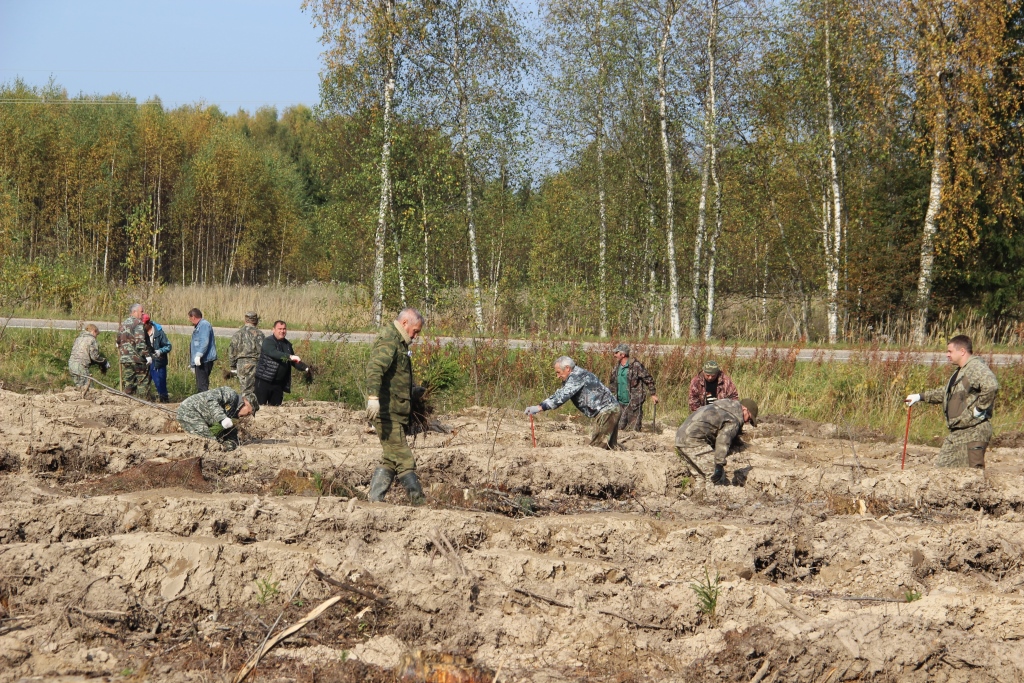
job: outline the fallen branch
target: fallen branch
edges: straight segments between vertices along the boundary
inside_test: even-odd
[[[113,388],[88,375],[84,375],[73,372],[69,372],[73,376],[83,378],[95,383],[106,389],[108,392],[113,394],[171,414],[177,416],[177,411],[144,400],[128,394]]]
[[[245,664],[234,678],[232,683],[241,683],[257,666],[264,655],[283,640],[302,629],[309,623],[317,618],[326,610],[341,600],[341,596],[333,596],[319,605],[297,622],[268,640]]]
[[[604,610],[598,610],[598,613],[615,617],[627,622],[639,628],[658,630],[674,630],[672,627],[640,622],[615,612]]]
[[[768,672],[769,667],[770,663],[771,653],[765,659],[761,666],[750,681],[749,683],[758,683],[765,678]]]
[[[369,591],[364,590],[347,582],[337,580],[318,569],[314,568],[313,573],[316,578],[332,586],[355,593],[372,600],[382,605],[386,605],[390,602],[387,598],[379,596]]]
[[[786,598],[782,590],[765,587],[764,592],[783,608],[794,616],[805,622],[811,621],[812,617],[808,614],[795,606]]]
[[[514,591],[525,596],[530,597],[557,606],[571,609],[572,606],[554,599],[519,588],[513,588]]]

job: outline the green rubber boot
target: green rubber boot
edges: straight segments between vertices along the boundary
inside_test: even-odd
[[[406,490],[411,504],[416,505],[423,504],[426,500],[424,495],[417,474],[413,469],[399,476],[399,480]]]
[[[377,467],[373,473],[370,483],[368,494],[368,500],[371,502],[381,502],[391,486],[395,477],[395,472],[385,467]]]

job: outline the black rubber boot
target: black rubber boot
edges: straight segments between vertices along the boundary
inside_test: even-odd
[[[368,500],[372,502],[381,502],[391,486],[395,477],[395,472],[385,467],[377,467],[373,473],[370,483],[368,494]]]
[[[425,502],[425,498],[417,474],[413,469],[399,476],[399,480],[406,490],[412,505],[419,505]]]
[[[718,485],[724,485],[728,484],[728,479],[723,465],[717,464],[716,463],[714,472],[710,479],[713,484]]]

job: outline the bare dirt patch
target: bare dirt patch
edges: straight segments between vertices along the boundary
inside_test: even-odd
[[[429,504],[413,509],[397,487],[383,505],[365,502],[365,490],[380,449],[359,414],[322,402],[261,409],[236,452],[167,428],[165,414],[100,393],[33,395],[0,392],[0,681],[53,676],[119,676],[127,680],[230,680],[279,618],[278,631],[333,594],[342,600],[262,659],[258,680],[376,681],[417,680],[627,681],[668,680],[709,681],[939,681],[1020,680],[1024,675],[1022,608],[1024,604],[1024,455],[1019,448],[993,447],[987,472],[934,470],[935,448],[912,446],[901,472],[898,445],[799,420],[775,418],[744,434],[745,445],[729,458],[733,486],[708,487],[685,478],[672,450],[672,432],[622,435],[626,451],[608,452],[588,447],[586,423],[557,413],[537,421],[538,449],[531,448],[528,422],[500,411],[481,408],[439,417],[453,432],[421,434],[414,446]]]

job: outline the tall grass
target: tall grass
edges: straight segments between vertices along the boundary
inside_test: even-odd
[[[851,363],[795,362],[795,348],[766,350],[753,359],[715,356],[738,385],[742,396],[756,398],[763,414],[786,415],[836,424],[840,431],[870,429],[901,439],[907,413],[902,401],[906,394],[945,384],[951,368],[914,364],[908,355],[884,361],[877,352],[864,352]],[[464,346],[441,346],[434,341],[414,346],[414,367],[417,379],[433,386],[432,398],[442,411],[455,411],[474,404],[515,410],[540,401],[560,386],[551,366],[557,355],[570,355],[605,381],[614,362],[611,344],[585,351],[576,343],[540,342],[528,351],[511,349],[502,342],[477,341]],[[69,331],[8,329],[0,339],[0,382],[6,390],[56,391],[73,383],[65,364],[76,333]],[[318,369],[317,380],[308,387],[296,374],[289,400],[302,399],[337,401],[356,409],[364,407],[364,370],[370,347],[364,344],[311,342],[294,332],[291,337],[298,355]],[[665,355],[653,355],[642,345],[636,345],[633,355],[647,364],[658,384],[659,422],[673,426],[685,420],[688,384],[711,353],[707,347],[678,348]],[[1001,385],[994,421],[996,433],[1022,430],[1021,420],[1024,403],[1024,364],[994,369]],[[187,337],[170,335],[174,349],[169,357],[168,382],[172,400],[179,400],[194,392],[194,377],[188,370]],[[924,406],[915,409],[911,433],[912,442],[936,444],[947,433],[939,406]],[[210,384],[238,386],[236,380],[224,380],[220,372],[227,367],[227,339],[217,339],[219,358]],[[102,332],[99,338],[102,353],[115,360],[114,334]],[[103,381],[117,385],[117,364]],[[561,409],[556,415],[577,415],[572,406]],[[546,412],[541,419],[562,419]]]
[[[187,311],[197,306],[214,325],[231,327],[240,324],[244,312],[255,309],[267,323],[283,318],[292,329],[344,332],[373,330],[369,292],[364,286],[333,283],[310,283],[291,286],[229,286],[223,285],[139,287],[89,286],[73,296],[62,293],[59,301],[24,301],[13,311],[0,311],[2,315],[113,321],[123,318],[130,304],[139,300],[159,322],[185,324]],[[563,290],[537,294],[527,291],[505,292],[496,303],[488,296],[484,308],[487,336],[595,340],[597,302],[593,291],[569,287]],[[810,343],[801,339],[795,302],[732,295],[721,298],[716,316],[716,339],[740,343]],[[968,334],[979,348],[1010,347],[1024,345],[1024,323],[1016,321],[991,322],[971,309],[941,311],[931,325],[925,348],[943,349],[947,339],[956,334]],[[432,305],[424,308],[430,334],[478,335],[472,299],[468,290],[454,287],[436,291]],[[837,346],[857,348],[913,348],[913,320],[909,314],[891,316],[873,324],[850,322]],[[666,303],[659,301],[653,312],[642,306],[615,311],[610,322],[614,337],[625,340],[670,341]],[[825,301],[814,298],[809,305],[812,342],[825,336]]]

